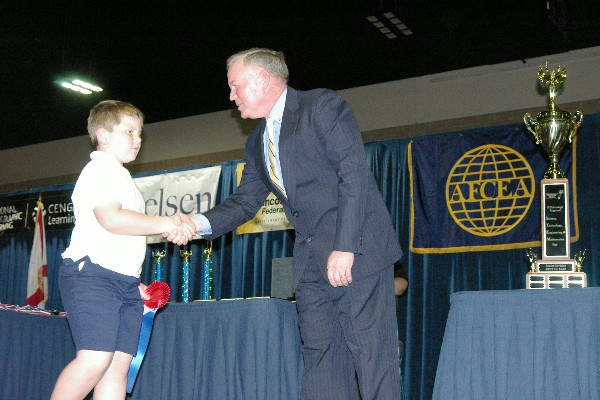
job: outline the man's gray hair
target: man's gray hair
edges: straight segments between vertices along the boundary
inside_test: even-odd
[[[241,58],[244,60],[244,66],[258,66],[264,68],[272,74],[287,82],[289,78],[289,72],[285,61],[284,54],[281,52],[263,48],[253,48],[241,51],[229,57],[226,64],[227,70],[229,70],[232,64]]]

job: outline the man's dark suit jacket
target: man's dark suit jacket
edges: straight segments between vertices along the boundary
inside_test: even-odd
[[[392,226],[389,214],[366,162],[364,147],[357,122],[345,101],[333,91],[325,89],[298,91],[288,87],[279,140],[279,155],[287,198],[270,182],[263,151],[263,134],[266,124],[264,117],[250,134],[245,147],[247,159],[239,187],[227,200],[205,213],[212,227],[212,234],[208,239],[219,237],[254,217],[269,193],[273,191],[281,200],[287,217],[296,231],[294,250],[294,288],[296,288],[305,266],[315,262],[326,276],[327,259],[332,250],[354,252],[355,259],[352,271],[354,280],[390,266],[402,256],[397,235]]]

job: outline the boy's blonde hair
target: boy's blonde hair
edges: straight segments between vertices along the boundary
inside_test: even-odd
[[[143,126],[144,116],[142,112],[136,107],[129,103],[116,100],[104,100],[93,107],[90,111],[88,119],[87,129],[93,145],[97,147],[98,141],[97,143],[96,131],[101,128],[111,131],[114,127],[120,123],[123,117],[128,116],[140,122],[140,126]]]

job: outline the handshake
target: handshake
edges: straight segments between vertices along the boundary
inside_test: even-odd
[[[203,228],[202,224],[195,218],[182,213],[178,213],[171,217],[164,217],[170,220],[171,228],[162,233],[162,236],[172,243],[179,245],[184,245],[195,237],[200,237],[197,232],[201,232]]]

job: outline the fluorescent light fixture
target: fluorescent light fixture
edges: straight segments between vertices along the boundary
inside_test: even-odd
[[[79,93],[87,95],[91,94],[95,92],[100,92],[104,90],[101,87],[91,84],[80,79],[72,79],[70,82],[66,80],[61,80],[56,82],[61,86]]]
[[[396,33],[390,31],[391,25],[392,24],[406,36],[412,35],[413,31],[408,28],[407,25],[402,22],[400,18],[396,16],[393,12],[386,12],[380,15],[384,18],[380,20],[377,16],[373,15],[365,17],[367,20],[388,39],[394,39],[398,37]],[[384,22],[386,18],[390,23],[389,25]]]
[[[78,92],[82,93],[87,95],[92,93],[92,91],[76,85],[66,82],[62,82],[61,85],[61,86],[72,90]]]
[[[102,88],[80,80],[78,79],[76,79],[71,82],[74,84],[90,90],[96,92],[100,92],[104,90]]]

